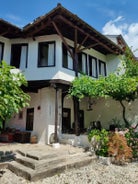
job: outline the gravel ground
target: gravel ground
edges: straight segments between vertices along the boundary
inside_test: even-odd
[[[1,175],[0,180],[0,184],[137,184],[138,182],[138,163],[134,162],[135,163],[130,163],[124,166],[109,165],[105,165],[101,163],[98,161],[92,161],[94,162],[89,165],[78,169],[65,170],[64,173],[59,174],[52,177],[46,178],[35,182],[31,182],[26,180],[21,177],[19,177],[14,174],[8,170],[4,169],[0,171]]]
[[[112,165],[114,164],[107,165],[103,164],[100,160],[94,160],[92,163],[87,166],[76,169],[65,170],[64,172],[60,174],[56,174],[55,176],[47,178],[34,182],[32,182],[28,181],[21,177],[16,176],[16,175],[7,169],[0,169],[0,184],[138,184],[138,162],[129,163],[129,164],[122,166]],[[39,145],[24,145],[18,144],[20,145],[13,145],[1,146],[0,144],[0,150],[5,150],[9,149],[14,151],[18,148],[27,149],[31,146],[36,148],[37,146],[39,149]],[[50,149],[48,148],[46,147],[46,149]]]

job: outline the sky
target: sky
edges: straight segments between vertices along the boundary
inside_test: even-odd
[[[121,34],[125,40],[127,44],[131,47],[137,57],[138,55],[138,51],[135,50],[138,49],[138,0],[94,0],[96,1],[90,0],[0,0],[0,18],[1,18],[19,27],[23,27],[38,17],[44,15],[57,6],[57,3],[60,3],[67,9],[78,16],[98,31],[104,34],[116,35]]]

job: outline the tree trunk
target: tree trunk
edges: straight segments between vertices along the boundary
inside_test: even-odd
[[[138,122],[134,128],[135,130],[138,126]]]
[[[122,100],[119,101],[122,107],[123,111],[122,112],[123,119],[125,123],[125,125],[128,129],[130,125],[129,126],[129,122],[126,118],[126,109],[125,105],[124,105]]]

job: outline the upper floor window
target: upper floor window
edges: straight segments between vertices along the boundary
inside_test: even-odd
[[[38,67],[42,67],[55,66],[55,42],[41,42],[39,43],[38,54]]]
[[[4,45],[4,43],[0,42],[0,63],[2,61],[3,57]]]
[[[86,74],[87,72],[87,55],[83,53],[79,53],[78,56],[78,71],[81,73]]]
[[[106,76],[106,63],[100,60],[99,61],[99,75]]]
[[[19,68],[23,70],[26,68],[27,68],[27,64],[28,50],[28,44],[12,44],[11,49],[11,65],[17,67],[15,68]]]
[[[97,59],[91,56],[89,56],[88,70],[89,77],[90,76],[91,76],[95,78],[97,78]]]
[[[66,68],[73,70],[73,60],[69,52],[65,46],[63,44],[62,46],[62,50],[63,56],[62,61],[63,63],[63,67]],[[72,52],[73,54],[73,48],[70,48],[70,49]]]

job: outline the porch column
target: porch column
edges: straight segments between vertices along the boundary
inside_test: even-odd
[[[74,118],[75,128],[75,132],[76,136],[79,136],[80,135],[80,131],[79,120],[79,102],[77,98],[75,97],[73,97],[74,107]]]
[[[80,131],[79,118],[79,103],[78,98],[74,97],[73,96],[74,108],[74,118],[75,128],[75,132],[76,136],[79,136],[80,135]],[[76,48],[75,50],[74,59],[75,57],[74,62],[75,76],[78,77],[78,54],[76,52]],[[77,48],[76,45],[75,47]]]
[[[59,142],[58,141],[57,131],[58,121],[58,90],[59,90],[57,86],[56,85],[54,86],[55,90],[55,130],[54,134],[55,132],[54,137],[55,143]]]

